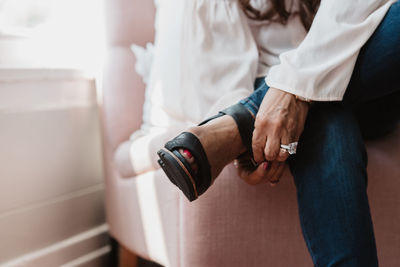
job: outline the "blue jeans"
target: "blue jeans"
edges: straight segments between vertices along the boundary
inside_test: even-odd
[[[362,136],[377,137],[393,129],[399,120],[400,108],[400,85],[398,74],[400,67],[400,2],[395,2],[378,28],[361,50],[343,101],[339,102],[326,102],[316,103],[310,108],[304,131],[300,139],[296,155],[289,157],[288,161],[297,190],[298,206],[303,235],[315,266],[342,266],[361,267],[378,266],[375,241],[367,194],[367,155]],[[268,88],[263,78],[256,80],[254,94],[239,102],[255,115]]]

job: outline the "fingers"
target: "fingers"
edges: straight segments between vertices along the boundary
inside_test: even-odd
[[[279,153],[280,141],[280,139],[278,135],[271,135],[273,136],[268,136],[267,141],[265,145],[264,152],[265,159],[268,161],[274,161],[277,157]]]
[[[277,165],[275,169],[273,174],[271,174],[271,178],[269,180],[270,184],[273,186],[277,184],[280,180],[283,173],[285,169],[285,164],[281,162],[277,162]]]
[[[285,144],[285,145],[290,143],[293,142],[293,138],[290,138],[286,131],[286,134],[283,135],[281,139],[281,141],[279,145],[279,150],[278,155],[276,159],[277,161],[282,162],[286,161],[290,154],[287,151],[287,150],[280,147],[281,144]]]
[[[261,131],[257,128],[256,127],[253,133],[252,143],[252,147],[254,160],[258,163],[265,161],[264,154],[264,149],[266,141],[266,135]]]
[[[285,144],[285,145],[290,143],[293,142],[293,138],[290,138],[286,132],[281,138],[277,135],[268,136],[267,139],[263,153],[264,155],[265,160],[269,161],[273,161],[278,160],[276,161],[282,162],[286,161],[290,154],[287,151],[287,150],[280,147],[281,144]]]
[[[279,178],[281,177],[277,177],[276,174],[280,166],[280,165],[284,165],[282,163],[277,161],[272,161],[274,162],[271,162],[269,169],[266,175],[265,176],[266,181],[264,182],[269,182],[273,184],[279,182]]]
[[[270,161],[274,161],[276,160],[282,162],[286,161],[289,156],[289,154],[285,149],[281,149],[280,145],[283,144],[287,145],[288,144],[295,141],[295,132],[291,129],[282,128],[276,129],[271,129],[260,127],[254,130],[253,134],[252,145],[254,160],[257,162]]]
[[[256,185],[262,183],[271,183],[271,185],[278,183],[283,173],[285,167],[284,163],[276,161],[272,162],[264,162],[257,167],[252,169],[246,168],[242,168],[242,165],[236,161],[235,165],[238,171],[239,176],[247,183],[251,185]]]
[[[259,163],[265,161],[273,161],[277,159],[280,154],[280,147],[281,139],[280,134],[272,133],[271,134],[267,133],[262,133],[262,131],[255,129],[253,133],[252,147],[254,160]],[[280,158],[286,155],[282,154]],[[286,158],[280,161],[286,160],[287,156]]]
[[[263,182],[265,179],[266,173],[267,175],[268,163],[266,162],[263,163],[258,165],[258,167],[252,171],[250,171],[247,169],[242,168],[238,167],[238,173],[241,178],[247,183],[251,185],[255,185]]]
[[[282,162],[286,161],[290,154],[287,152],[288,151],[282,148],[280,148],[279,151],[278,157],[276,159],[277,161]]]

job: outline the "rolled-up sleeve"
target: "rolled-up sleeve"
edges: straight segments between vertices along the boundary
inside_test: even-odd
[[[280,63],[272,67],[266,79],[266,83],[270,86],[315,101],[341,101],[351,77],[351,76],[359,51],[373,33],[382,20],[391,5],[396,0],[322,0],[318,11],[309,32],[299,46],[295,49],[280,54]]]

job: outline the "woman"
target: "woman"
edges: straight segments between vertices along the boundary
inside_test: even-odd
[[[304,237],[315,266],[378,266],[375,241],[366,190],[367,182],[366,168],[367,160],[362,136],[379,136],[391,130],[399,120],[400,88],[396,75],[400,65],[400,1],[365,1],[314,0],[285,1],[254,1],[242,0],[243,11],[252,19],[252,29],[260,51],[259,77],[255,83],[255,90],[252,95],[170,141],[158,153],[160,158],[159,163],[171,181],[178,186],[191,201],[204,193],[226,164],[237,158],[239,175],[251,185],[266,181],[277,184],[287,162],[293,175],[297,189],[300,218]],[[300,41],[293,41],[293,36],[297,36]]]

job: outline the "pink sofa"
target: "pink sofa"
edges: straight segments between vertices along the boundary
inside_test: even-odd
[[[137,255],[158,262],[164,266],[183,267],[217,267],[298,266],[313,266],[302,237],[298,217],[294,183],[288,171],[278,187],[272,188],[266,185],[249,186],[237,177],[232,166],[226,168],[209,191],[193,203],[189,203],[186,199],[169,181],[160,169],[127,179],[119,177],[113,161],[113,155],[119,144],[126,140],[141,124],[144,89],[141,79],[134,71],[135,58],[128,47],[133,43],[141,45],[152,40],[154,33],[153,26],[154,8],[151,0],[106,0],[108,52],[104,78],[102,113],[104,145],[104,158],[106,170],[106,207],[110,233],[121,244]],[[400,126],[397,131],[383,140],[368,142],[369,163],[369,194],[381,266],[388,267],[400,267]]]

